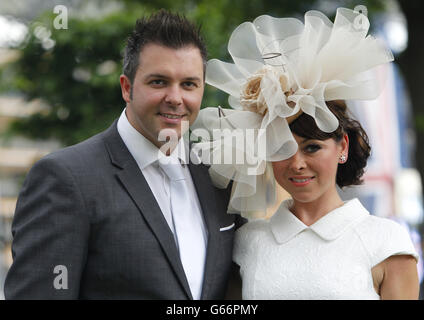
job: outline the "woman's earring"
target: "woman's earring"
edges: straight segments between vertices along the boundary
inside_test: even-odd
[[[345,154],[342,154],[339,159],[339,163],[341,163],[341,164],[345,163],[347,159]]]

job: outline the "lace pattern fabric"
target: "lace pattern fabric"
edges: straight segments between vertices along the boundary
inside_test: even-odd
[[[410,255],[419,260],[407,231],[394,221],[370,215],[356,198],[328,214],[309,227],[305,225],[289,211],[290,200],[283,202],[279,209],[270,220],[258,220],[247,223],[236,232],[234,255],[234,261],[239,265],[243,283],[243,299],[346,299],[351,300],[360,299],[371,300],[380,298],[374,289],[371,268],[392,255]]]

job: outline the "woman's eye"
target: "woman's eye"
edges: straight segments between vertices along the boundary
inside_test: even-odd
[[[304,147],[304,151],[308,153],[313,153],[321,149],[321,146],[317,144],[308,144],[308,145]]]

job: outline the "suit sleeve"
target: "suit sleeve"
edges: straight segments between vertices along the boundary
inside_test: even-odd
[[[35,164],[27,176],[18,200],[12,226],[12,233],[13,237],[12,248],[13,263],[6,277],[4,291],[6,299],[78,299],[79,293],[80,281],[86,260],[89,234],[89,218],[81,191],[71,173],[60,161],[50,158],[44,158]]]

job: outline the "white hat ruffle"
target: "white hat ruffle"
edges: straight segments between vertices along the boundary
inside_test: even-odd
[[[383,42],[367,34],[370,23],[362,13],[339,7],[333,24],[325,15],[318,11],[308,11],[305,15],[305,23],[293,18],[274,18],[267,15],[260,16],[252,22],[244,22],[236,28],[230,37],[228,49],[235,64],[228,63],[215,59],[210,60],[207,65],[206,78],[207,83],[229,94],[229,103],[233,109],[206,108],[201,110],[197,119],[192,128],[195,134],[197,128],[205,128],[212,134],[213,130],[219,129],[238,130],[255,129],[253,144],[245,145],[243,151],[246,159],[250,159],[249,164],[239,164],[233,159],[232,163],[221,164],[212,162],[209,172],[215,185],[219,187],[226,187],[230,180],[234,180],[228,213],[239,213],[248,218],[262,218],[267,208],[273,205],[275,197],[275,181],[270,162],[284,160],[294,155],[298,147],[289,128],[289,122],[303,112],[313,117],[318,127],[325,132],[332,132],[338,128],[338,120],[328,108],[324,101],[360,99],[376,99],[381,92],[372,70],[376,66],[393,61],[393,55]],[[195,147],[214,156],[218,156],[225,150],[235,153],[241,150],[240,144],[233,145],[231,139],[220,138],[198,143]]]

